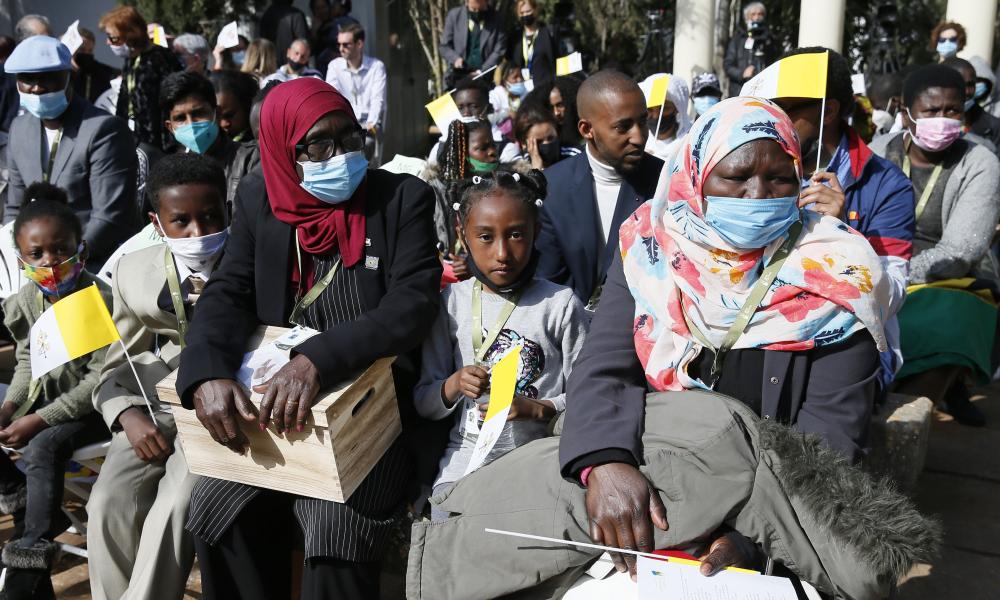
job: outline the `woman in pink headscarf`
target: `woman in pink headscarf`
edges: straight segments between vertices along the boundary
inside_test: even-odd
[[[302,430],[318,394],[382,357],[398,356],[393,369],[405,434],[389,450],[345,504],[285,494],[219,479],[202,477],[193,491],[187,527],[195,536],[205,598],[273,599],[290,596],[291,558],[297,526],[306,540],[301,598],[378,598],[379,562],[385,551],[392,513],[399,503],[419,452],[412,447],[413,411],[410,393],[419,374],[413,355],[437,314],[441,270],[433,234],[433,191],[417,178],[369,169],[363,153],[364,135],[347,100],[322,80],[303,78],[278,85],[263,103],[260,127],[261,169],[245,176],[236,194],[234,223],[224,257],[201,296],[181,359],[177,388],[185,407],[192,408],[215,441],[241,453],[248,449],[243,427],[273,427],[279,434]],[[234,379],[252,333],[261,324],[280,326],[302,325],[320,332],[292,350],[292,359],[271,379],[258,414]]]

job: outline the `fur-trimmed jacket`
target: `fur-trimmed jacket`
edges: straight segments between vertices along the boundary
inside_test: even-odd
[[[806,436],[771,421],[761,421],[742,403],[715,393],[689,391],[652,394],[647,396],[642,470],[665,504],[669,531],[655,530],[655,548],[693,549],[708,542],[719,527],[728,526],[760,546],[764,553],[825,594],[851,600],[884,598],[893,584],[916,562],[930,562],[941,536],[939,524],[922,516],[911,502],[886,481],[873,479],[814,437]],[[484,527],[589,543],[590,524],[585,505],[585,488],[561,477],[558,458],[559,437],[532,441],[460,480],[453,489],[430,500],[453,516],[442,522],[417,522],[413,526],[406,587],[409,600],[448,598],[454,600],[506,597],[559,598],[600,555],[601,551],[484,533]]]

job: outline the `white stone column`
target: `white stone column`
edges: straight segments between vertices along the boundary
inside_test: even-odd
[[[714,48],[714,34],[715,0],[677,0],[674,34],[673,63],[673,73],[684,77],[690,84],[693,74],[712,71]]]
[[[997,0],[949,0],[947,7],[946,20],[961,24],[965,29],[967,39],[965,49],[958,55],[964,58],[979,56],[985,59],[988,63],[992,63],[992,53],[994,32],[993,27],[997,11]]]
[[[799,26],[798,47],[823,46],[842,53],[846,0],[801,0]]]

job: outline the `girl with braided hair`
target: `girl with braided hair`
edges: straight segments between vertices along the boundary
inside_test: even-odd
[[[524,444],[547,435],[548,425],[565,407],[565,383],[585,337],[588,321],[584,308],[571,289],[534,277],[538,256],[533,243],[540,229],[540,208],[546,193],[545,178],[538,169],[522,174],[499,170],[489,175],[475,175],[456,186],[459,199],[453,208],[459,217],[459,235],[468,252],[467,265],[474,278],[451,285],[443,293],[438,318],[422,349],[422,375],[414,394],[417,412],[427,419],[453,418],[449,444],[441,461],[433,492],[436,497],[464,475],[472,457],[489,400],[489,369],[515,345],[521,345],[514,399],[502,431],[486,458],[486,463]],[[432,519],[444,519],[447,514],[432,506]]]

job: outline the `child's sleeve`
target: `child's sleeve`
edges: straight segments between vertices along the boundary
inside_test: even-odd
[[[132,406],[141,408],[145,413],[145,403],[140,390],[131,388],[126,385],[136,386],[135,378],[127,364],[125,353],[120,344],[112,344],[107,351],[107,357],[102,369],[99,382],[95,387],[92,397],[93,406],[103,417],[110,430],[116,429],[118,416]],[[144,382],[150,380],[143,376],[146,369],[153,369],[160,365],[148,365],[138,359],[152,347],[155,334],[145,327],[126,302],[121,292],[118,268],[122,261],[119,261],[112,276],[113,319],[121,338],[129,353],[136,361],[136,368]],[[147,394],[154,394],[155,390],[146,389]]]
[[[457,324],[450,311],[454,303],[454,295],[449,288],[444,291],[437,319],[428,337],[422,345],[422,367],[420,379],[414,391],[414,402],[418,414],[427,419],[440,420],[451,414],[462,403],[458,402],[450,408],[446,407],[441,395],[443,383],[462,365],[456,366],[454,359],[454,347],[456,336]]]
[[[30,325],[24,312],[18,302],[21,293],[16,293],[3,301],[4,323],[16,344],[15,353],[15,370],[5,396],[4,402],[19,406],[28,400],[29,385],[31,378],[29,343],[30,337]]]
[[[566,410],[566,399],[565,386],[571,374],[572,367],[584,345],[589,325],[589,320],[583,304],[571,291],[569,301],[565,303],[566,308],[562,318],[563,327],[561,331],[563,367],[562,379],[564,383],[563,392],[557,396],[550,398],[556,410],[560,412]]]

